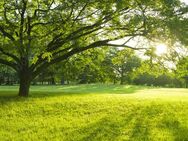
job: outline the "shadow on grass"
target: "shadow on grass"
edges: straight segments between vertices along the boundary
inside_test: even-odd
[[[0,105],[4,105],[12,103],[21,102],[25,102],[31,100],[29,98],[21,97],[19,97],[17,92],[12,91],[10,92],[4,91],[0,91]]]
[[[86,85],[80,85],[62,86],[55,86],[47,91],[46,91],[48,87],[44,87],[41,89],[33,89],[33,92],[31,89],[31,94],[33,97],[50,96],[54,96],[71,95],[79,95],[96,94],[132,94],[139,90],[148,89],[148,87],[139,86],[123,85],[107,85],[90,84]]]
[[[66,140],[83,141],[113,141],[118,140],[118,139],[121,135],[126,134],[126,131],[121,131],[123,130],[122,127],[124,127],[130,123],[135,117],[134,118],[134,113],[130,113],[125,117],[118,117],[118,120],[115,119],[113,115],[113,117],[105,116],[94,122],[85,127],[72,131],[74,132],[69,133],[74,137],[76,136],[76,138],[73,138],[68,137]]]
[[[74,95],[78,95],[97,94],[132,94],[137,91],[140,90],[148,88],[148,87],[139,86],[123,85],[109,85],[101,84],[103,85],[95,84],[88,84],[84,85],[73,85],[63,86],[59,85],[55,86],[31,86],[30,94],[29,97],[36,98],[60,96]],[[1,86],[0,93],[0,102],[2,98],[3,99],[8,99],[6,100],[17,98],[15,99],[19,99],[17,95],[17,90],[14,86],[10,86],[10,92],[8,86],[4,87]],[[23,99],[22,97],[21,99]]]
[[[173,135],[174,139],[174,141],[188,141],[188,127],[184,126],[186,125],[181,125],[181,124],[177,119],[171,118],[172,119],[167,118],[169,119],[163,119],[165,120],[161,121],[161,126],[159,127],[163,130],[165,130],[169,132]]]
[[[95,84],[90,84],[86,85],[76,85],[64,87],[59,88],[59,90],[62,90],[63,92],[74,93],[80,94],[81,93],[86,93],[88,94],[93,93],[97,93],[102,94],[100,93],[107,94],[128,94],[133,93],[138,90],[146,88],[147,87],[139,86],[123,85],[113,85],[101,84],[103,85]]]
[[[171,113],[165,115],[163,119],[156,121],[155,120],[156,118],[160,116],[160,112],[165,112],[165,110],[161,109],[163,107],[154,107],[156,106],[152,107],[137,108],[138,111],[133,111],[126,114],[126,116],[115,114],[105,116],[99,119],[95,122],[91,123],[84,127],[76,130],[70,133],[71,137],[64,138],[68,141],[68,140],[81,141],[98,141],[96,140],[105,141],[125,140],[132,141],[141,141],[164,140],[168,140],[169,136],[167,135],[163,135],[164,130],[168,132],[170,136],[172,138],[176,141],[188,141],[188,127],[183,126],[183,124],[177,119],[176,119],[174,115],[170,115]],[[156,131],[156,128],[160,131],[154,135],[152,131]]]

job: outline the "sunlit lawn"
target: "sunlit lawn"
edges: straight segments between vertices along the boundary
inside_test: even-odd
[[[104,85],[80,85],[76,86],[32,86],[31,95],[29,98],[20,98],[16,96],[17,92],[17,86],[0,86],[0,141],[25,141],[30,140],[35,141],[44,140],[54,141],[52,140],[63,141],[122,141],[126,140],[137,141],[188,141],[188,89],[152,88],[134,86]]]

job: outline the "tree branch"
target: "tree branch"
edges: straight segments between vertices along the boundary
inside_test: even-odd
[[[139,48],[133,47],[123,44],[120,45],[108,43],[104,45],[107,45],[105,46],[118,47],[124,47],[129,48],[135,50],[147,49],[149,48]]]
[[[1,25],[0,27],[0,33],[1,31],[3,35],[8,38],[12,41],[15,41],[14,37],[12,35],[5,31],[3,27]]]
[[[75,54],[79,53],[84,51],[95,47],[99,47],[104,45],[108,42],[110,41],[108,40],[104,40],[100,41],[97,41],[85,47],[83,47],[75,48],[65,54],[54,59],[49,62],[46,61],[37,68],[36,69],[33,73],[33,78],[35,78],[44,68],[48,67],[48,66],[53,64],[64,60]]]
[[[9,62],[10,61],[5,60],[0,58],[0,64],[3,64],[13,68],[14,70],[18,71],[18,69],[17,66],[16,68],[17,64]]]
[[[0,49],[0,53],[1,52],[5,55],[12,58],[13,59],[17,62],[20,63],[20,62],[19,58],[14,55],[4,51],[1,47]]]

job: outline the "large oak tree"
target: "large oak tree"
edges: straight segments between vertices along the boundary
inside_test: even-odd
[[[67,59],[73,55],[95,47],[110,46],[118,47],[119,45],[109,42],[119,39],[125,39],[129,40],[137,36],[154,37],[158,37],[163,33],[174,33],[174,27],[169,23],[173,22],[182,23],[181,20],[185,21],[184,15],[188,10],[177,0],[102,0],[29,0],[1,0],[0,5],[0,63],[11,67],[18,73],[20,85],[19,92],[19,96],[28,96],[31,81],[45,69],[51,65]],[[126,42],[120,46],[132,48],[131,46],[126,46]],[[161,37],[167,36],[165,34]]]

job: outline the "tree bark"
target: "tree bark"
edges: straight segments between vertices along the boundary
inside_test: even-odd
[[[120,78],[121,76],[120,81],[120,85],[123,85],[124,83],[124,79],[123,70],[122,69],[121,74]]]
[[[120,85],[123,85],[124,83],[124,79],[121,75],[120,81]]]
[[[20,75],[19,73],[20,81],[19,92],[19,96],[24,97],[28,97],[29,94],[29,90],[31,82],[31,76],[29,72],[25,71],[21,71]]]

